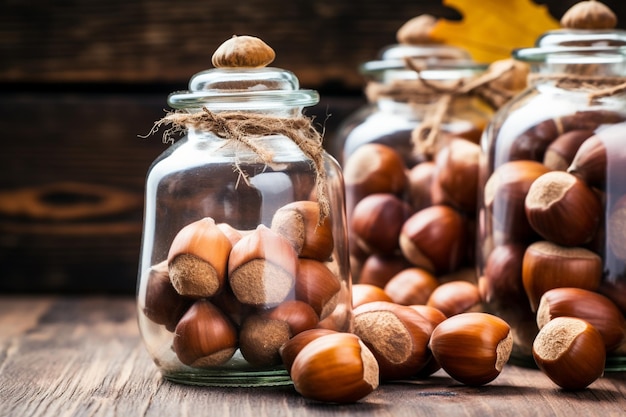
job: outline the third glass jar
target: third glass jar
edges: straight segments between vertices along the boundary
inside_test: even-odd
[[[479,181],[478,240],[478,265],[479,287],[487,309],[508,321],[514,333],[514,349],[511,362],[533,366],[532,349],[534,338],[545,321],[560,315],[577,316],[591,321],[604,336],[607,354],[606,370],[626,370],[626,346],[624,342],[624,315],[626,308],[626,166],[626,97],[623,93],[626,81],[626,36],[618,31],[571,30],[563,29],[540,37],[536,47],[516,50],[514,58],[531,64],[529,87],[497,112],[483,134]]]

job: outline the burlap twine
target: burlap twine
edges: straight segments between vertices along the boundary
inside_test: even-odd
[[[568,90],[577,91],[588,92],[588,96],[589,104],[593,104],[593,102],[601,98],[617,95],[626,91],[626,77],[616,77],[587,75],[581,74],[558,73],[556,74],[530,74],[528,78],[530,83],[534,83],[542,81],[553,81],[556,87]]]
[[[261,161],[269,167],[276,166],[273,160],[274,155],[272,151],[259,144],[255,139],[271,135],[282,135],[292,140],[312,163],[316,174],[316,192],[320,210],[319,223],[323,222],[330,213],[330,205],[326,189],[326,173],[324,165],[324,151],[322,145],[322,135],[312,126],[312,119],[304,116],[290,117],[280,117],[248,112],[234,111],[214,113],[203,106],[202,111],[193,113],[179,112],[171,112],[155,123],[149,135],[155,132],[163,125],[172,125],[163,134],[163,142],[170,142],[173,134],[185,131],[190,128],[211,132],[226,141],[225,145],[232,142],[244,145],[257,155]],[[248,176],[236,160],[235,167],[244,181],[248,182]]]
[[[457,80],[445,82],[424,79],[420,73],[426,69],[412,58],[405,58],[405,66],[416,72],[418,78],[414,80],[396,80],[387,84],[371,82],[366,86],[365,92],[369,101],[373,102],[384,97],[414,105],[430,105],[421,123],[412,131],[411,138],[414,153],[432,157],[435,152],[443,121],[448,114],[455,99],[461,97],[477,96],[493,108],[497,109],[513,97],[516,92],[505,89],[494,82],[515,69],[512,63],[484,73],[477,77],[461,78]]]

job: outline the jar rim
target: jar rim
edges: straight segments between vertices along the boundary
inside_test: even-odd
[[[178,109],[200,109],[204,107],[212,111],[257,110],[268,110],[289,107],[293,108],[311,106],[317,104],[320,98],[318,92],[314,90],[301,89],[292,91],[277,90],[257,91],[242,91],[224,92],[202,91],[182,91],[171,93],[168,97],[168,104],[172,107]]]
[[[514,59],[525,62],[532,63],[548,63],[552,60],[557,59],[563,62],[570,59],[573,63],[581,59],[585,62],[604,63],[626,62],[626,46],[573,46],[569,47],[563,46],[547,46],[545,47],[519,48],[512,51],[512,55]]]

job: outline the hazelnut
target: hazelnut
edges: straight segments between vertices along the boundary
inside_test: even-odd
[[[603,189],[605,188],[606,181],[607,159],[607,150],[600,136],[594,135],[583,142],[578,149],[567,171],[581,178],[587,185]]]
[[[408,185],[407,190],[408,196],[408,200],[414,212],[415,212],[432,205],[431,189],[434,179],[436,169],[436,165],[434,161],[425,161],[416,165],[408,171],[407,175]]]
[[[356,335],[347,333],[336,333],[319,337],[304,346],[296,356],[291,367],[291,375],[296,391],[306,398],[325,402],[344,403],[356,402],[373,392],[379,386],[379,370],[377,362],[371,351],[367,347]]]
[[[598,1],[591,0],[589,1],[581,1],[575,4],[565,12],[560,21],[562,27],[570,29],[611,29],[615,27],[617,23],[617,18],[610,8]]]
[[[430,357],[430,353],[427,349],[428,340],[432,331],[432,324],[412,308],[387,302],[371,302],[360,306],[354,309],[354,332],[370,349],[378,362],[381,380],[387,380],[407,378],[414,375],[425,366]]]
[[[535,231],[545,239],[560,245],[569,246],[579,246],[590,241],[593,237],[598,227],[603,211],[602,205],[597,196],[581,179],[569,173],[562,171],[554,171],[543,174],[532,183],[525,200],[525,209],[528,220]]]
[[[155,323],[164,325],[167,330],[173,332],[179,320],[194,301],[193,300],[182,296],[174,289],[169,277],[167,261],[164,261],[151,267],[148,273],[144,303],[142,310],[146,317]]]
[[[351,218],[351,229],[354,240],[365,252],[370,253],[393,254],[399,247],[399,235],[405,220],[409,217],[411,209],[408,204],[393,194],[385,193],[377,193],[368,195],[358,202],[354,208]]]
[[[602,275],[602,260],[600,256],[584,248],[563,247],[547,241],[540,241],[532,244],[527,248],[523,260],[522,275],[523,285],[533,311],[537,309],[541,296],[547,291],[554,288],[567,287],[580,288],[595,291],[599,287]]]
[[[403,225],[400,236],[400,246],[402,253],[408,261],[416,266],[424,268],[437,274],[441,274],[455,270],[465,260],[467,240],[467,234],[465,220],[463,216],[453,208],[442,205],[427,207],[412,215]]]
[[[435,327],[430,339],[429,347],[436,360],[446,373],[456,380],[464,384],[472,386],[478,386],[486,384],[492,381],[498,376],[509,359],[513,344],[512,336],[509,325],[503,320],[493,315],[480,312],[471,312],[456,315],[445,320]]]
[[[407,182],[404,162],[400,155],[392,148],[381,144],[369,143],[359,146],[347,159],[343,170],[346,193],[346,209],[349,221],[355,205],[365,196],[376,193],[388,193],[400,195],[404,192]]]
[[[173,286],[180,295],[198,298],[210,297],[218,293],[224,287],[229,256],[232,246],[230,241],[217,225],[212,218],[206,217],[182,228],[173,239],[168,255],[169,273]]]
[[[407,21],[400,27],[396,33],[396,38],[399,44],[422,45],[426,43],[431,43],[434,41],[431,36],[431,32],[436,24],[437,18],[428,14],[422,14]]]
[[[392,302],[391,297],[386,293],[384,289],[370,284],[352,284],[352,304],[353,308],[365,303],[377,301],[383,301]]]
[[[612,350],[620,346],[625,336],[626,324],[623,315],[614,303],[603,295],[587,290],[576,288],[555,288],[544,293],[540,300],[539,306],[537,310],[537,323],[539,330],[551,320],[557,317],[573,317],[585,320],[599,331],[603,338],[607,351]]]
[[[372,254],[364,261],[359,275],[356,281],[361,284],[371,284],[383,288],[392,277],[404,269],[412,266],[403,256]]]
[[[275,58],[275,52],[267,44],[257,37],[243,35],[239,37],[235,35],[223,43],[217,48],[212,57],[212,64],[217,68],[249,68],[264,67],[270,64]]]
[[[341,288],[341,284],[338,278],[324,263],[311,259],[301,258],[298,262],[298,269],[295,286],[295,295],[296,299],[304,302],[311,306],[321,319],[326,318],[337,306]]]
[[[578,149],[585,140],[592,136],[594,132],[590,130],[573,130],[562,134],[555,139],[548,147],[544,155],[543,164],[551,170],[566,171],[572,162]]]
[[[534,340],[532,352],[535,361],[540,370],[550,378],[554,383],[567,390],[577,390],[585,388],[603,375],[606,357],[604,341],[600,333],[592,325],[581,319],[569,317],[557,317],[546,324],[539,332]]]
[[[432,307],[436,308],[448,317],[472,311],[477,311],[482,309],[481,299],[478,288],[475,284],[465,281],[451,281],[440,285],[434,289],[427,301],[426,305]]]
[[[316,328],[312,329],[306,330],[297,334],[284,343],[279,349],[279,353],[288,373],[291,373],[291,367],[298,353],[310,342],[322,336],[337,333],[335,330]]]
[[[437,287],[439,283],[436,277],[430,272],[422,268],[412,267],[404,270],[395,275],[385,286],[384,291],[391,299],[394,303],[402,305],[422,304],[426,304],[431,294]]]
[[[226,363],[233,355],[237,348],[237,334],[235,328],[228,318],[217,308],[207,300],[197,300],[187,311],[180,320],[175,329],[175,336],[173,342],[173,349],[179,359],[183,364],[200,368],[208,368]]]
[[[509,161],[525,160],[538,162],[544,160],[544,154],[549,145],[561,134],[564,132],[561,123],[555,122],[559,119],[547,119],[532,126],[516,137],[511,145],[507,159]]]
[[[334,248],[331,219],[327,217],[320,223],[320,212],[319,203],[312,201],[296,201],[288,204],[277,210],[272,219],[271,229],[284,236],[292,243],[297,252],[300,257],[316,259],[320,261],[327,261],[330,257]]]
[[[286,299],[293,290],[298,263],[297,253],[291,244],[287,239],[263,225],[259,225],[255,231],[243,237],[232,249],[228,263],[229,283],[234,294],[240,302],[247,305],[262,306],[274,306]]]
[[[422,305],[410,305],[409,307],[413,309],[423,316],[426,320],[430,322],[433,329],[447,318],[441,311],[433,307]],[[441,368],[431,352],[430,358],[425,365],[415,376],[419,378],[425,378],[435,373]]]
[[[243,322],[240,333],[240,349],[243,356],[247,361],[256,366],[270,366],[280,364],[282,360],[278,349],[292,337],[306,330],[314,328],[318,322],[318,316],[309,305],[300,301],[290,300],[284,302],[273,308],[260,314],[250,315]]]
[[[499,166],[487,180],[484,190],[484,204],[486,211],[487,220],[498,240],[493,244],[512,243],[523,243],[532,239],[536,236],[526,218],[524,201],[531,185],[539,176],[548,172],[548,168],[539,162],[523,160],[507,162]]]
[[[527,305],[528,301],[525,295],[522,279],[522,262],[526,247],[520,244],[507,244],[496,246],[488,255],[485,266],[483,276],[479,278],[479,291],[484,302],[496,304],[500,307],[505,307],[512,302],[514,306]]]
[[[439,182],[439,187],[445,195],[447,200],[451,201],[453,206],[466,213],[474,213],[477,207],[478,167],[481,150],[480,146],[468,140],[459,138],[453,138],[450,142],[439,151],[435,158],[436,166],[435,181]]]

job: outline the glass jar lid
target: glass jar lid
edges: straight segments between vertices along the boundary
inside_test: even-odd
[[[265,66],[274,59],[273,50],[256,38],[235,36],[220,47],[213,56],[212,62],[216,68],[200,72],[191,77],[187,91],[178,91],[169,95],[167,104],[177,109],[198,110],[204,107],[212,111],[255,110],[268,110],[284,108],[299,108],[319,103],[319,94],[313,90],[300,89],[298,78],[292,72],[283,69]],[[266,54],[270,54],[269,59],[264,59]]]
[[[222,68],[203,71],[193,76],[189,83],[189,90],[176,92],[169,95],[167,104],[177,109],[199,109],[205,107],[212,111],[229,110],[267,110],[285,107],[302,107],[314,105],[319,102],[319,94],[313,90],[299,89],[299,83],[297,77],[290,71],[270,67],[268,68]]]
[[[370,78],[383,82],[393,80],[401,80],[416,79],[418,75],[414,70],[408,68],[405,61],[407,58],[420,65],[422,69],[419,75],[422,79],[451,80],[471,76],[486,69],[488,65],[474,62],[468,52],[460,48],[447,45],[438,44],[410,45],[398,44],[389,46],[380,51],[379,59],[364,63],[360,68],[361,73]]]
[[[620,64],[624,62],[626,47],[626,31],[613,28],[617,20],[612,11],[602,3],[583,1],[572,6],[563,16],[561,20],[562,28],[546,32],[539,37],[532,48],[520,48],[513,51],[513,57],[518,60],[531,63],[566,64]],[[621,72],[616,70],[617,75],[626,75],[626,69],[622,68]]]

